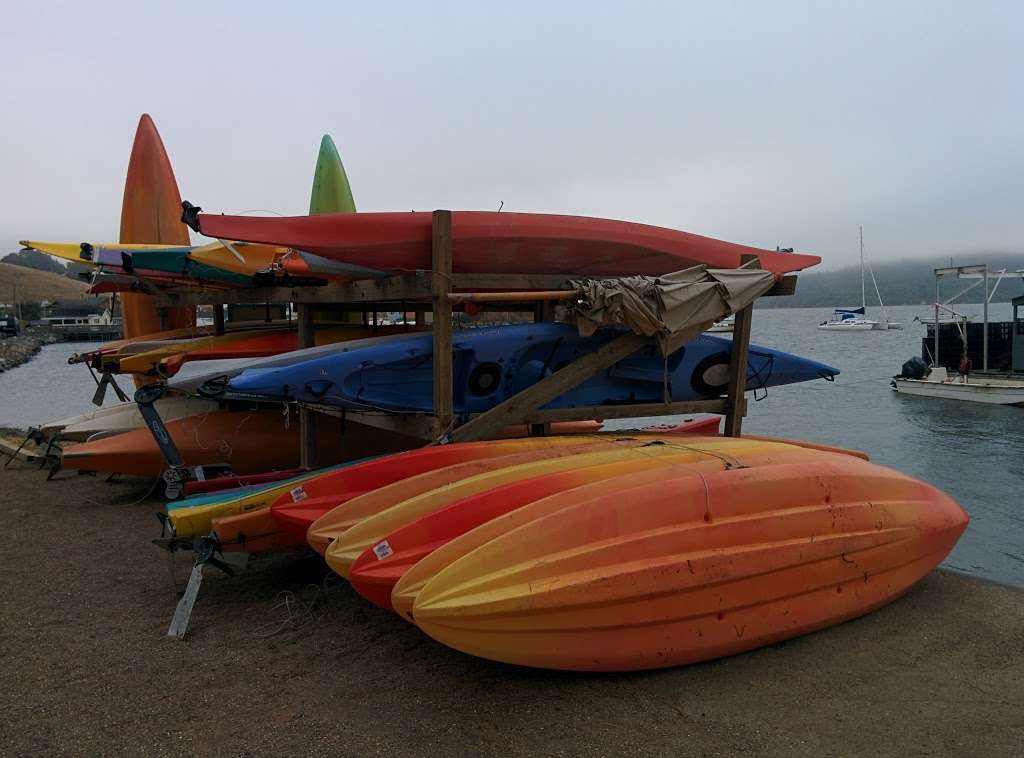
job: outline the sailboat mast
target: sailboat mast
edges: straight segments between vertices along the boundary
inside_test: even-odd
[[[861,224],[859,227],[860,245],[860,264],[861,274],[862,296],[862,308],[866,314],[866,298],[865,289],[864,266],[863,235],[863,228]]]

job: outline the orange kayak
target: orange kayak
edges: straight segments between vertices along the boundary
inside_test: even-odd
[[[120,243],[190,245],[188,229],[180,222],[181,200],[174,174],[162,141],[150,116],[144,113],[139,121],[130,157],[124,189],[119,239]],[[122,294],[123,328],[125,337],[129,338],[158,331],[162,328],[160,315],[152,296],[126,292]],[[195,322],[195,308],[171,307],[164,310],[164,328],[169,329],[192,326]]]
[[[287,417],[277,408],[235,411],[220,410],[170,421],[166,426],[186,465],[192,466],[228,463],[236,474],[259,473],[282,468],[293,468],[299,465],[299,426],[297,416]],[[142,428],[70,447],[61,454],[63,468],[151,477],[161,476],[167,465],[148,428]],[[346,422],[344,434],[340,420],[335,425],[323,418],[317,425],[318,462],[325,465],[381,453],[394,452],[421,445],[420,440],[350,422]]]
[[[274,356],[299,349],[297,327],[287,327],[234,332],[222,335],[200,337],[188,340],[177,340],[145,345],[148,349],[141,352],[120,356],[116,354],[103,360],[104,370],[122,373],[148,374],[169,377],[177,373],[184,364],[189,361],[238,359]],[[321,325],[313,332],[316,346],[391,334],[398,334],[412,329],[401,326]]]
[[[970,519],[955,501],[927,484],[853,456],[805,448],[801,459],[731,466],[723,459],[717,471],[657,470],[620,478],[618,487],[602,482],[544,498],[458,537],[413,566],[397,584],[391,598],[398,608],[404,584],[422,583],[411,610],[416,624],[430,636],[458,650],[498,661],[554,669],[617,671],[666,667],[727,656],[834,625],[866,613],[893,600],[936,567],[952,549]]]

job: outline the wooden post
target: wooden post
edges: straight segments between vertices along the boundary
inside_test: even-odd
[[[727,400],[727,410],[724,428],[724,436],[739,437],[742,431],[742,421],[746,411],[745,387],[746,383],[753,303],[736,312],[732,341],[729,369],[729,380]],[[741,257],[741,265],[756,261],[746,268],[760,268],[755,256],[745,255]]]
[[[310,409],[304,407],[299,410],[300,458],[300,466],[313,469],[316,465],[316,413]],[[297,340],[299,349],[315,346],[315,338],[312,305],[300,302],[297,306],[298,326]]]
[[[446,434],[451,428],[454,420],[453,405],[452,305],[448,298],[452,288],[452,268],[453,264],[451,211],[446,210],[435,210],[433,214],[432,254],[433,356],[433,407],[440,434]]]
[[[223,335],[225,332],[225,325],[224,304],[215,304],[212,306],[213,310],[214,334],[217,335]]]

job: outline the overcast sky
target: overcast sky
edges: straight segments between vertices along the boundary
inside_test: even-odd
[[[0,252],[22,238],[109,241],[116,239],[125,169],[138,115],[149,111],[163,136],[184,197],[218,213],[267,208],[285,214],[305,214],[320,135],[330,132],[339,147],[360,210],[494,209],[584,214],[638,220],[763,247],[788,246],[821,255],[829,268],[851,263],[857,256],[857,224],[863,224],[870,259],[1024,250],[1024,52],[1024,5],[1018,2],[736,3],[471,2],[457,3],[159,3],[27,3],[5,0],[0,42],[5,61],[0,69]]]

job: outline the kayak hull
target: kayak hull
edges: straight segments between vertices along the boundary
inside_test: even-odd
[[[150,116],[143,113],[139,122],[129,161],[123,198],[119,239],[121,243],[165,244],[186,246],[190,244],[188,229],[180,221],[180,196],[172,168],[162,141]],[[195,322],[195,308],[166,308],[162,319],[152,298],[146,294],[122,293],[123,335],[128,338],[161,330],[193,326]]]
[[[657,444],[581,453],[562,459],[518,466],[497,472],[491,478],[493,486],[480,488],[482,477],[475,477],[431,494],[430,498],[411,499],[395,505],[375,518],[360,522],[331,545],[327,553],[328,563],[347,578],[359,593],[381,607],[391,609],[391,592],[405,572],[430,553],[464,533],[537,500],[569,490],[656,469],[668,471],[674,466],[686,466],[693,470],[713,470],[720,466],[722,454],[746,464],[802,456],[800,449],[773,442],[736,440],[729,438],[694,438],[695,444],[672,444],[672,440],[658,440]],[[334,565],[345,552],[352,561],[351,553],[362,548],[362,552],[342,572]]]
[[[225,396],[290,399],[356,409],[375,409],[400,412],[431,412],[433,408],[432,335],[422,333],[396,336],[371,343],[356,342],[329,355],[295,352],[290,362],[273,367],[246,369],[229,382]],[[579,358],[602,347],[621,333],[609,329],[584,338],[570,325],[542,323],[460,330],[453,335],[453,406],[457,414],[483,413]],[[703,334],[664,359],[653,345],[647,346],[547,403],[544,408],[588,407],[616,403],[663,402],[667,395],[673,402],[718,397],[727,391],[731,341]],[[751,390],[836,376],[839,370],[825,364],[769,348],[749,346],[747,387]]]
[[[237,411],[220,410],[170,421],[166,426],[186,465],[192,466],[228,463],[235,474],[261,473],[272,470],[299,467],[299,433],[297,419],[289,419],[277,408]],[[63,468],[151,477],[159,476],[168,467],[148,428],[142,428],[70,447],[61,454]],[[348,422],[342,434],[341,424],[317,423],[317,449],[321,464],[330,464],[374,454],[404,450],[422,443],[416,439]]]
[[[512,274],[527,272],[538,274],[562,274],[575,277],[616,276],[643,274],[658,276],[701,264],[716,268],[737,268],[743,255],[758,255],[762,268],[777,273],[797,271],[821,262],[817,256],[781,253],[725,242],[681,231],[610,219],[540,214],[456,211],[452,213],[453,265],[454,272]],[[338,214],[292,217],[259,217],[200,214],[199,231],[208,236],[287,246],[351,264],[398,273],[431,269],[432,214],[428,212]]]
[[[730,655],[834,625],[876,609],[902,594],[945,559],[969,521],[959,504],[928,485],[856,457],[806,449],[802,461],[727,468],[698,476],[691,472],[645,479],[613,495],[580,490],[554,511],[494,537],[439,570],[417,594],[411,614],[428,635],[452,647],[485,658],[534,667],[595,671],[623,671],[680,665]]]

